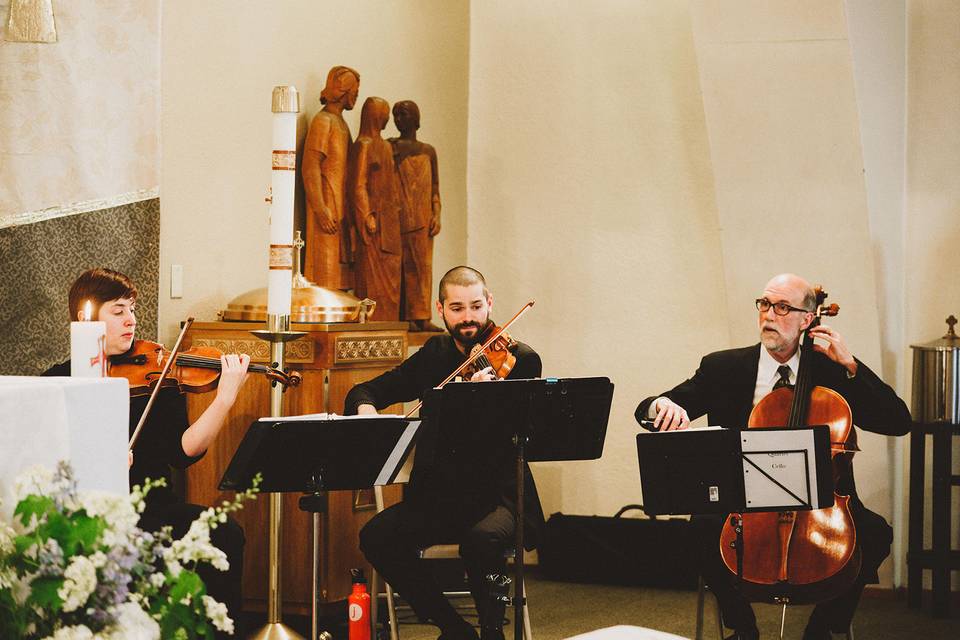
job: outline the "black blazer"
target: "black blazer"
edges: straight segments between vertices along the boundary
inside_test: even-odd
[[[709,424],[736,429],[745,428],[751,411],[761,348],[758,343],[752,346],[715,352],[704,357],[693,376],[670,390],[643,400],[636,409],[635,416],[638,421],[647,418],[649,406],[657,397],[665,396],[685,409],[692,421],[706,413]],[[813,381],[815,385],[831,388],[845,398],[851,407],[854,424],[859,428],[885,435],[897,436],[906,434],[910,429],[911,417],[905,404],[890,387],[858,359],[857,375],[848,379],[846,369],[818,352],[813,352]],[[850,487],[837,487],[855,493],[851,469]]]

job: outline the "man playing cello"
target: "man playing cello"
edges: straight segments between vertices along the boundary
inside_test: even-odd
[[[634,412],[637,421],[653,420],[653,430],[687,429],[690,421],[707,413],[709,424],[739,429],[745,428],[752,408],[772,390],[795,383],[799,368],[801,336],[814,321],[815,294],[810,284],[795,274],[783,274],[772,278],[757,301],[760,344],[712,353],[704,357],[694,376],[667,392],[643,400]],[[903,435],[909,431],[911,418],[904,401],[869,368],[851,355],[842,336],[828,326],[821,324],[810,329],[810,336],[823,343],[814,343],[812,357],[813,384],[837,391],[849,404],[855,425],[883,435]],[[878,581],[877,569],[890,552],[892,529],[882,517],[865,508],[857,496],[851,467],[837,479],[836,493],[851,496],[850,507],[862,556],[861,570],[852,585],[838,597],[819,603],[811,614],[803,638],[807,640],[829,640],[831,632],[846,633],[865,584]],[[700,572],[718,599],[725,626],[736,631],[730,638],[752,639],[760,637],[752,607],[736,588],[735,579],[722,561],[718,542],[724,518],[702,515],[692,520]]]
[[[360,546],[369,561],[407,600],[418,616],[440,627],[442,640],[476,640],[477,633],[446,600],[426,565],[416,557],[417,550],[432,544],[458,542],[470,585],[479,615],[483,640],[501,640],[505,603],[493,600],[488,574],[506,574],[504,551],[512,546],[515,523],[511,496],[517,495],[512,457],[490,472],[499,485],[499,495],[471,493],[466,487],[445,484],[436,468],[415,465],[404,500],[374,517],[360,532]],[[490,317],[493,301],[481,273],[464,265],[448,271],[440,281],[437,308],[450,335],[435,335],[422,348],[398,367],[352,389],[345,399],[345,413],[371,414],[392,404],[418,399],[464,363],[474,345],[479,344],[493,327]],[[515,345],[516,362],[508,379],[537,378],[542,371],[539,355],[522,342]],[[525,527],[534,539],[543,522],[543,514],[529,468],[525,474]],[[476,382],[496,379],[489,366],[474,373],[468,380]],[[428,429],[417,445],[424,448],[432,435]]]

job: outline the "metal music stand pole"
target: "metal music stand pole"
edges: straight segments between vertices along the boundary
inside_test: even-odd
[[[267,623],[250,637],[255,640],[303,640],[303,636],[281,622],[282,605],[281,588],[281,560],[280,555],[282,535],[282,493],[272,492],[269,497],[269,553],[268,576],[268,600]],[[290,331],[290,315],[268,314],[266,330],[255,330],[251,332],[257,337],[270,342],[271,354],[270,358],[275,368],[284,370],[284,344],[306,334],[301,331]],[[274,381],[271,388],[270,401],[270,417],[283,417],[282,401],[284,386]]]

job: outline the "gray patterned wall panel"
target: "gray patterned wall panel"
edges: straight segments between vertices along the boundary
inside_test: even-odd
[[[37,375],[50,366],[69,358],[69,321],[67,307],[67,291],[77,276],[88,268],[102,266],[121,271],[133,279],[139,290],[137,338],[155,339],[157,332],[159,269],[159,199],[154,198],[121,206],[28,224],[0,229],[0,375]]]

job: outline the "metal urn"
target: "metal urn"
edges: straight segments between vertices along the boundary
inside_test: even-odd
[[[960,424],[960,338],[955,331],[957,320],[952,314],[946,320],[949,332],[940,339],[920,345],[910,345],[914,349],[912,414],[915,422],[927,424],[936,423]]]

